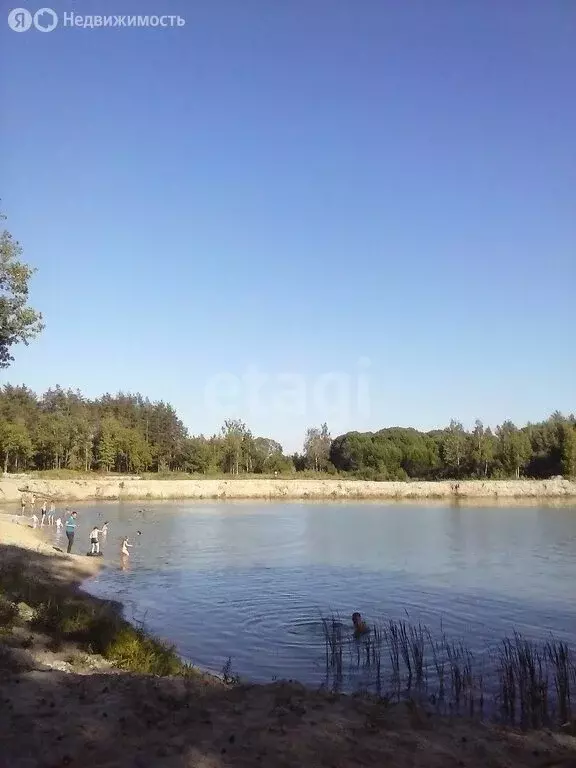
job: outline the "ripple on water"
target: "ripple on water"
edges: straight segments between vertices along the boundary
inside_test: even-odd
[[[285,505],[260,505],[258,515],[233,504],[215,505],[209,509],[166,504],[148,509],[144,521],[129,504],[105,509],[113,534],[105,549],[115,568],[99,575],[91,587],[100,595],[123,600],[128,614],[144,621],[148,628],[175,643],[187,657],[211,669],[220,669],[228,656],[232,657],[234,671],[250,679],[267,680],[276,675],[300,678],[311,683],[321,682],[320,667],[324,657],[323,616],[339,615],[346,636],[352,611],[359,610],[370,623],[389,617],[423,623],[480,649],[517,627],[531,637],[542,637],[552,631],[568,635],[576,624],[572,586],[576,578],[576,519],[572,511],[550,510],[538,522],[531,516],[516,516],[505,522],[481,509],[468,509],[464,515],[436,508],[433,527],[427,507],[387,506],[375,514],[376,506],[339,505],[336,517],[329,505],[301,505],[287,510]],[[121,533],[136,537],[136,527],[143,530],[126,573],[117,568]],[[99,508],[81,511],[86,537]],[[426,537],[414,537],[417,529],[434,533],[434,547]]]

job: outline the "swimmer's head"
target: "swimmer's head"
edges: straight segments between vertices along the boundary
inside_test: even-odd
[[[358,626],[362,623],[362,618],[360,613],[355,611],[352,615],[352,622],[356,628]]]

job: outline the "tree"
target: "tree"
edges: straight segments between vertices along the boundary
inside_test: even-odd
[[[224,455],[225,469],[233,474],[239,474],[240,466],[247,438],[251,436],[249,431],[245,424],[240,420],[229,419],[224,422],[221,432],[224,443]]]
[[[307,459],[309,466],[316,471],[326,470],[329,461],[331,442],[330,436],[326,422],[319,428],[308,428],[306,434],[304,445],[304,453]]]
[[[146,442],[145,438],[136,428],[122,427],[117,435],[118,457],[120,464],[120,471],[133,472],[138,473],[144,471],[152,462],[152,456],[149,445]]]
[[[184,448],[184,467],[186,471],[193,473],[207,474],[214,462],[214,454],[213,445],[202,436],[197,438],[189,438],[186,442]]]
[[[20,260],[22,249],[20,245],[5,228],[0,234],[0,368],[7,368],[14,359],[10,352],[12,346],[20,342],[28,346],[29,341],[41,332],[43,326],[41,314],[37,312],[27,305],[28,295],[28,284],[35,270]],[[4,220],[5,216],[0,213],[0,220]]]
[[[115,419],[108,418],[103,420],[97,442],[97,462],[100,468],[108,473],[115,464],[118,451],[117,447],[116,438],[119,426]]]
[[[42,458],[42,462],[43,468],[61,469],[69,440],[69,426],[67,418],[63,413],[42,413],[38,419],[35,438],[36,447]]]
[[[561,446],[562,466],[563,474],[568,477],[572,477],[576,476],[576,430],[572,424],[564,423],[561,429]]]
[[[268,457],[265,461],[263,469],[264,473],[289,473],[294,472],[294,465],[290,457],[285,456],[282,452],[274,453]]]
[[[495,452],[495,440],[490,428],[485,428],[481,420],[477,419],[475,423],[475,427],[471,436],[472,442],[471,458],[476,470],[476,474],[487,477],[490,464],[493,460]]]
[[[498,444],[497,455],[505,471],[509,474],[519,478],[522,467],[524,467],[530,458],[532,450],[528,434],[524,431],[518,429],[511,421],[507,421],[497,428]]]
[[[9,423],[7,422],[0,422],[0,449],[4,457],[4,473],[8,472],[10,460],[12,458],[15,471],[18,471],[20,459],[26,461],[33,453],[32,443],[26,425],[22,422]]]
[[[466,433],[461,423],[452,419],[449,426],[446,430],[442,446],[442,452],[445,464],[459,476],[460,475],[461,467],[465,455],[466,443]]]

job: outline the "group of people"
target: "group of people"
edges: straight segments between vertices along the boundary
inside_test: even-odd
[[[100,527],[94,525],[90,532],[90,550],[88,555],[93,556],[99,556],[102,554],[100,550],[100,534],[106,541],[108,530],[108,520]],[[77,526],[77,512],[73,510],[70,514],[65,523],[65,530],[68,541],[67,553],[71,553]],[[129,543],[128,535],[122,539],[121,552],[122,564],[125,565],[125,559],[130,556],[128,549],[134,546]]]
[[[40,513],[40,519],[36,514],[33,506],[32,511],[32,518],[33,527],[36,528],[37,526],[44,527],[45,524],[50,525],[55,525],[59,528],[62,527],[62,522],[61,518],[55,518],[56,511],[53,501],[48,508],[47,502],[43,502]]]
[[[40,518],[36,515],[35,508],[36,499],[34,493],[29,496],[32,514],[31,519],[33,528],[55,525],[58,534],[63,527],[67,540],[67,554],[72,553],[77,526],[78,512],[66,508],[63,521],[61,517],[56,517],[56,510],[54,502],[43,501],[40,512]],[[100,527],[96,524],[90,532],[90,550],[87,554],[91,556],[100,556],[100,535],[106,541],[108,530],[108,520]],[[130,556],[129,550],[133,545],[129,543],[129,539],[126,535],[122,541],[120,554],[123,569],[127,564],[127,560]],[[23,495],[21,504],[24,515],[27,504],[26,499]]]

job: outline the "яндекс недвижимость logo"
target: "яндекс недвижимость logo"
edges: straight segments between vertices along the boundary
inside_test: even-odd
[[[49,32],[54,30],[58,24],[58,17],[55,11],[50,8],[42,8],[38,10],[33,14],[27,8],[17,8],[11,10],[8,15],[8,24],[11,29],[16,32],[23,32],[28,31],[33,25],[37,31],[45,32]]]
[[[185,27],[186,19],[176,14],[128,15],[124,14],[88,15],[82,15],[71,11],[63,13],[61,19],[53,9],[44,7],[33,13],[25,8],[16,8],[9,11],[8,16],[8,25],[14,32],[26,32],[33,27],[39,32],[52,32],[59,24],[63,28],[99,29],[116,28],[149,28],[167,29]]]

